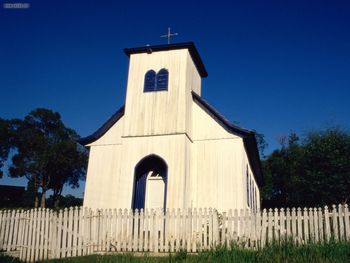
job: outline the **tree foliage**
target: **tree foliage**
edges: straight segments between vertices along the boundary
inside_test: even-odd
[[[5,120],[0,118],[0,179],[3,175],[3,171],[2,170],[4,163],[7,159],[11,148],[11,137],[12,139],[9,121]]]
[[[62,122],[60,114],[47,109],[40,108],[31,112],[22,120],[13,120],[12,123],[16,136],[15,142],[16,152],[12,158],[12,164],[9,170],[12,177],[25,177],[30,181],[34,193],[41,189],[41,207],[45,207],[46,193],[49,189],[53,189],[55,198],[61,194],[63,185],[68,184],[74,187],[79,186],[79,180],[84,178],[87,160],[87,154],[85,149],[76,142],[79,137],[75,131],[66,127]],[[34,194],[35,198],[35,206],[38,207],[38,196]]]
[[[322,131],[313,131],[307,134],[302,141],[295,133],[290,134],[288,138],[282,142],[281,148],[273,152],[262,162],[266,184],[263,190],[264,207],[270,207],[283,206],[287,207],[298,206],[316,206],[347,202],[350,197],[350,133],[340,128],[329,128]]]

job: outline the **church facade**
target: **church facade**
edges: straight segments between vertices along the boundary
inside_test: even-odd
[[[135,209],[148,208],[215,208],[219,211],[226,211],[230,209],[260,208],[260,193],[259,188],[263,182],[258,151],[254,132],[234,125],[226,119],[201,97],[201,80],[207,76],[205,67],[194,44],[192,42],[124,49],[129,59],[129,69],[125,104],[93,134],[81,139],[80,143],[90,148],[90,152],[84,198],[84,206],[95,209],[114,208],[131,208]]]

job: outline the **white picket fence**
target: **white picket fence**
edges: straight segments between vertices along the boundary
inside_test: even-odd
[[[15,210],[0,211],[0,250],[15,254],[23,261],[32,262],[45,259],[71,257],[104,252],[145,252],[166,253],[184,250],[191,252],[196,252],[219,245],[229,245],[233,242],[244,247],[251,248],[261,247],[272,241],[280,241],[288,238],[299,244],[311,242],[323,242],[331,239],[340,240],[350,240],[349,210],[347,205],[333,206],[331,210],[318,208],[292,209],[277,209],[253,213],[249,210],[231,210],[226,213],[219,213],[215,210],[211,209],[167,210],[165,214],[160,210],[138,211],[126,210],[104,210],[94,211],[80,207],[61,210],[57,212],[49,209]]]

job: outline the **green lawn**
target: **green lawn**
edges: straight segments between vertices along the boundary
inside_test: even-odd
[[[222,263],[229,262],[235,262],[280,263],[321,263],[327,263],[350,262],[350,242],[331,242],[326,244],[310,244],[297,247],[289,243],[282,245],[270,245],[261,250],[255,251],[249,250],[245,250],[234,247],[230,249],[223,248],[202,252],[197,255],[189,255],[184,252],[180,252],[175,254],[162,257],[151,257],[146,255],[142,257],[136,257],[132,255],[97,255],[57,260],[53,260],[45,261],[45,263],[86,263],[90,262],[103,263],[151,263],[180,262],[187,263],[218,262]],[[0,262],[19,262],[10,258],[0,257]]]

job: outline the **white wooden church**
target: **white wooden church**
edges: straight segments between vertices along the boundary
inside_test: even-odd
[[[201,80],[208,75],[204,65],[194,44],[191,42],[124,49],[130,60],[125,104],[93,134],[79,141],[90,149],[84,201],[84,206],[95,209],[114,208],[131,208],[135,209],[146,208],[215,208],[219,211],[226,211],[230,209],[260,208],[260,196],[259,187],[263,182],[257,145],[254,132],[237,126],[226,119],[201,97]]]

